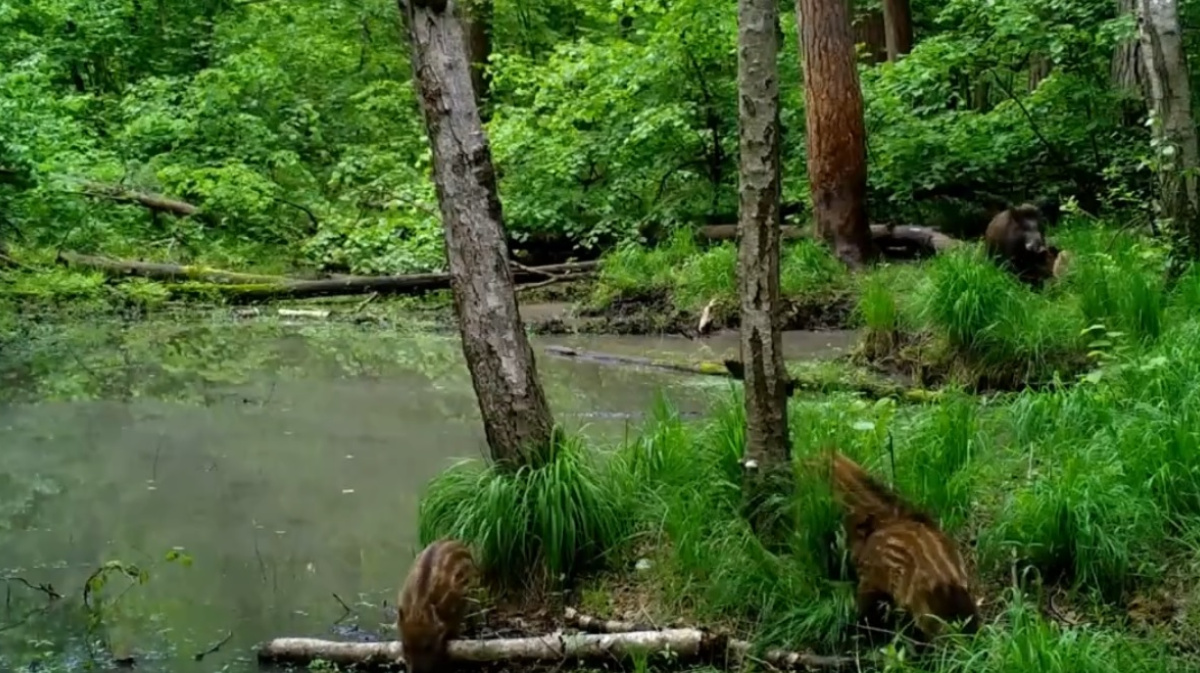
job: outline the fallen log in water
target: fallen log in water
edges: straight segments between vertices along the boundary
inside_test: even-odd
[[[549,354],[560,357],[607,364],[654,368],[693,374],[729,377],[729,373],[724,364],[715,362],[690,363],[590,351],[579,350],[565,346],[549,345],[544,347],[544,351]]]
[[[733,641],[699,629],[688,628],[602,634],[552,634],[529,638],[450,641],[447,650],[448,658],[457,664],[502,662],[519,663],[609,660],[667,652],[676,660],[721,662],[755,656],[751,645],[743,641]],[[266,664],[287,664],[301,666],[320,660],[341,666],[380,667],[404,663],[402,644],[397,641],[369,643],[327,641],[307,638],[278,638],[261,646],[258,651],[258,662]],[[817,669],[834,670],[854,667],[856,660],[850,657],[827,656],[771,650],[757,657],[779,668],[795,670]]]
[[[822,393],[842,391],[858,393],[869,399],[896,398],[907,402],[920,403],[934,401],[940,395],[940,391],[905,387],[898,384],[863,379],[851,381],[826,379],[802,373],[789,373],[790,383],[788,387],[789,395],[797,390]],[[691,363],[599,352],[577,350],[566,346],[548,345],[543,350],[549,355],[605,364],[652,368],[706,376],[721,376],[738,380],[739,376],[729,366],[736,368],[742,364],[737,360]]]
[[[308,280],[240,273],[202,267],[124,260],[62,252],[58,256],[58,262],[78,267],[95,269],[116,277],[137,276],[163,281],[193,280],[203,282],[170,287],[174,293],[180,295],[195,295],[214,294],[233,301],[248,302],[273,299],[294,299],[371,293],[386,294],[417,294],[450,288],[450,273],[434,273],[388,276],[340,276],[336,278]],[[598,268],[598,262],[576,262],[538,267],[521,267],[513,271],[514,282],[544,284],[574,280],[585,276]]]

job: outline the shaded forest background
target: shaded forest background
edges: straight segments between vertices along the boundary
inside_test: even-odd
[[[237,267],[402,273],[444,269],[443,241],[426,136],[414,93],[407,44],[395,4],[389,0],[40,0],[0,3],[0,243]],[[1118,212],[1130,224],[1148,224],[1152,174],[1144,98],[1138,84],[1135,19],[1114,0],[954,0],[936,3],[920,0],[911,4],[916,47],[898,63],[887,63],[881,7],[865,0],[854,7],[868,138],[871,221],[928,224],[961,234],[986,224],[991,196],[1012,200],[1058,194],[1088,213]],[[672,226],[736,222],[737,197],[736,4],[698,1],[496,0],[476,37],[475,57],[486,55],[489,89],[484,108],[510,237],[528,247],[552,237],[587,250],[661,234]],[[785,211],[804,220],[807,198],[802,80],[792,4],[781,3],[785,31],[781,59]],[[161,204],[131,203],[129,190],[166,196],[200,208],[183,219]],[[1181,3],[1184,25],[1197,14],[1196,2]]]

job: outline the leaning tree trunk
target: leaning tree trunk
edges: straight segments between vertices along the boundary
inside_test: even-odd
[[[910,4],[909,0],[883,0],[882,5],[888,61],[896,62],[900,56],[910,53],[913,45],[913,33]]]
[[[433,155],[433,173],[443,221],[451,281],[465,357],[475,389],[492,457],[498,462],[516,465],[535,461],[552,441],[552,416],[537,374],[533,352],[519,317],[490,148],[475,104],[461,22],[454,17],[454,0],[409,0],[405,12],[413,47],[412,59],[417,87]]]
[[[747,515],[757,534],[774,538],[770,525],[783,519],[772,514],[767,504],[781,502],[791,481],[790,455],[787,419],[787,373],[783,364],[780,322],[781,169],[778,66],[779,32],[778,5],[776,0],[739,0],[738,62],[740,177],[738,278],[741,303],[740,342],[745,371],[744,381],[747,434],[744,460]]]
[[[846,3],[823,0],[795,0],[800,26],[806,106],[807,163],[816,230],[834,249],[839,258],[852,268],[858,268],[875,256],[875,251],[869,231],[866,203],[866,155],[863,102],[855,61],[855,55]]]
[[[1156,119],[1156,144],[1159,151],[1160,211],[1170,238],[1172,250],[1169,279],[1177,278],[1188,262],[1200,259],[1200,219],[1198,214],[1196,169],[1200,164],[1196,130],[1192,115],[1189,76],[1182,40],[1177,3],[1173,0],[1138,0],[1141,49],[1150,97],[1149,106]]]

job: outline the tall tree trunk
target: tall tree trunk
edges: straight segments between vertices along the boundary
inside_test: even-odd
[[[869,231],[866,203],[866,155],[863,101],[857,71],[846,3],[823,0],[796,0],[797,14],[800,18],[800,40],[803,52],[803,71],[805,83],[807,164],[817,233],[831,245],[840,259],[852,268],[858,268],[873,258],[876,252]]]
[[[468,54],[471,70],[471,79],[476,102],[485,120],[487,117],[487,103],[490,80],[487,69],[491,48],[491,40],[493,13],[493,0],[466,0],[461,7],[463,24],[466,35]]]
[[[1146,97],[1144,69],[1141,51],[1141,44],[1139,36],[1135,35],[1116,46],[1114,51],[1111,66],[1111,80],[1114,88],[1140,98]],[[1116,7],[1118,15],[1136,14],[1136,0],[1116,0]]]
[[[887,59],[888,55],[886,30],[884,17],[881,11],[877,9],[859,13],[853,11],[854,0],[849,0],[853,45],[863,44],[866,48],[866,56],[865,61],[870,64],[880,63]]]
[[[1030,59],[1030,63],[1028,81],[1028,90],[1032,92],[1037,88],[1040,83],[1050,75],[1053,63],[1048,56],[1041,54],[1033,54]]]
[[[1111,80],[1113,88],[1125,94],[1121,107],[1123,123],[1128,126],[1140,125],[1146,110],[1146,103],[1149,99],[1139,36],[1136,34],[1115,46],[1111,63]],[[1136,4],[1137,0],[1116,0],[1116,9],[1119,16],[1130,15],[1137,16]]]
[[[1141,49],[1150,97],[1149,106],[1156,119],[1156,136],[1159,153],[1160,207],[1171,242],[1172,250],[1169,276],[1173,279],[1178,277],[1187,262],[1200,259],[1200,220],[1198,212],[1196,171],[1200,161],[1196,130],[1192,115],[1189,75],[1180,27],[1177,3],[1173,0],[1138,0]]]
[[[913,33],[910,2],[906,0],[883,0],[882,7],[885,28],[887,55],[889,61],[895,62],[900,56],[908,54],[911,50],[913,45]]]
[[[553,440],[553,423],[548,403],[537,375],[534,357],[518,312],[494,170],[489,146],[474,99],[462,26],[453,13],[454,0],[409,0],[405,13],[413,48],[412,63],[433,156],[433,173],[443,221],[451,281],[465,358],[472,378],[493,460],[513,466],[537,462]]]
[[[739,144],[740,148],[738,277],[741,308],[740,342],[743,361],[747,434],[744,460],[747,513],[757,534],[774,539],[774,524],[785,520],[772,513],[768,504],[782,502],[792,481],[787,416],[787,374],[783,363],[780,324],[781,159],[779,75],[777,57],[780,42],[777,0],[740,0],[738,15]]]

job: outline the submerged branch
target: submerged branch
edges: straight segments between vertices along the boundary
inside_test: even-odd
[[[652,368],[698,375],[729,377],[735,380],[743,380],[744,370],[740,361],[731,359],[720,362],[705,361],[692,363],[590,351],[584,351],[564,346],[548,345],[543,350],[549,355],[605,364]],[[898,384],[863,379],[848,381],[820,377],[811,374],[790,372],[787,387],[789,397],[797,390],[824,393],[842,391],[858,393],[869,399],[896,398],[905,402],[922,403],[936,400],[940,392],[918,388],[908,388]]]

